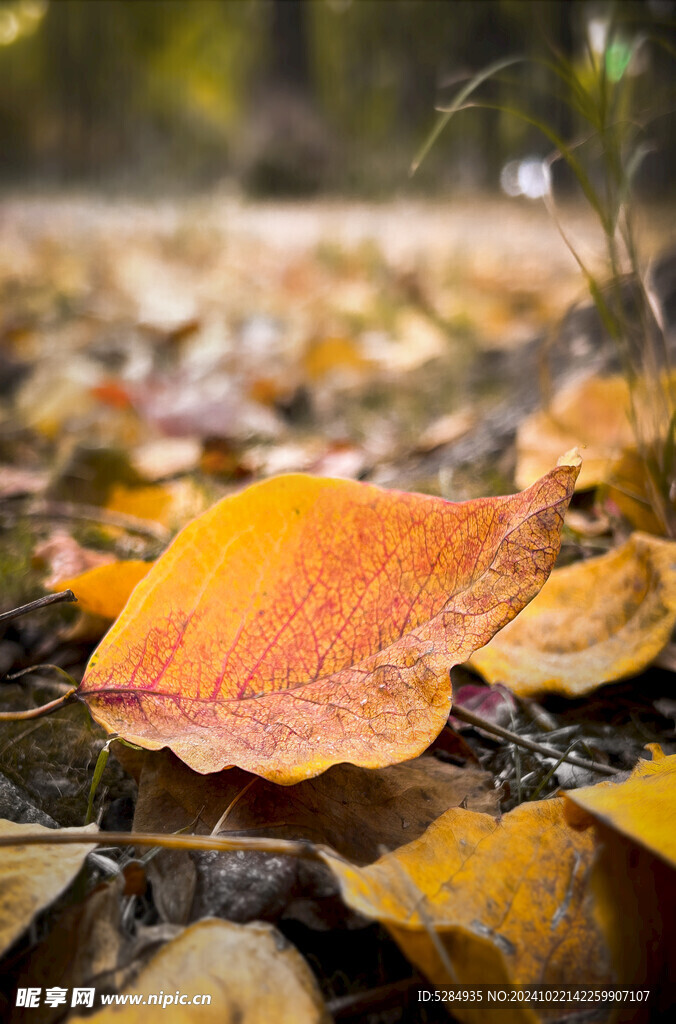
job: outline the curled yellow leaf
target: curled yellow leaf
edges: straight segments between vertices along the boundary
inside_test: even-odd
[[[602,685],[643,671],[668,643],[676,621],[676,542],[662,540],[646,534],[634,533],[625,544],[605,555],[555,570],[532,603],[482,649],[474,653],[469,663],[491,683],[501,682],[522,697],[549,691],[575,698]]]

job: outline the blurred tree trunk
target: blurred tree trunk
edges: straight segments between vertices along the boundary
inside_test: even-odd
[[[307,22],[307,0],[272,0],[271,34],[272,40],[269,77],[272,82],[312,98]]]
[[[248,134],[245,177],[249,188],[254,192],[293,195],[313,194],[326,183],[326,172],[330,162],[331,143],[326,123],[317,106],[314,82],[311,67],[308,19],[310,13],[308,0],[269,0],[269,52],[267,68],[262,77],[262,86],[254,104],[252,117],[248,126]]]

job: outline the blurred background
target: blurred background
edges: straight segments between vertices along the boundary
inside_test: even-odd
[[[44,186],[98,185],[136,192],[230,186],[252,196],[307,196],[322,193],[365,196],[495,187],[529,188],[529,170],[504,169],[510,161],[544,157],[552,147],[534,127],[498,111],[464,114],[459,130],[444,133],[416,177],[409,182],[408,170],[413,156],[435,122],[434,106],[451,98],[467,75],[500,58],[555,49],[579,69],[594,50],[602,52],[611,11],[625,29],[617,34],[610,57],[623,72],[630,40],[640,31],[670,40],[675,4],[669,0],[615,3],[503,0],[175,0],[1,0],[0,5],[0,179],[5,185]],[[659,106],[659,89],[673,79],[673,57],[660,45],[643,48],[628,72],[636,78],[635,93],[651,104],[650,152],[641,165],[639,187],[668,193],[673,178],[667,170],[676,145],[672,116]],[[528,107],[564,139],[576,136],[576,112],[553,88],[544,65],[527,64],[491,83],[483,98]]]

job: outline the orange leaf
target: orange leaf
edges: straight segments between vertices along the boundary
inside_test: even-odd
[[[49,589],[60,592],[70,589],[75,594],[80,609],[85,612],[113,620],[120,614],[136,584],[147,575],[152,563],[136,560],[107,563],[88,570],[77,576],[60,580],[49,585]]]
[[[580,462],[560,466],[522,494],[456,504],[434,497],[383,490],[367,484],[298,475],[276,477],[222,500],[183,530],[133,593],[124,611],[93,656],[78,692],[103,727],[152,750],[168,746],[194,770],[207,774],[233,764],[282,784],[298,783],[342,762],[376,768],[412,758],[424,750],[443,727],[451,707],[450,666],[464,661],[536,595],[550,571],[559,547],[562,518],[574,486]]]

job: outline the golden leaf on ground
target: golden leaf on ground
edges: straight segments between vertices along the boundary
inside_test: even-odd
[[[354,910],[381,921],[409,959],[433,985],[516,984],[540,983],[554,986],[574,981],[582,986],[607,985],[611,981],[603,941],[594,921],[587,881],[593,853],[592,839],[565,826],[562,799],[521,804],[497,822],[490,816],[461,809],[449,809],[420,838],[362,869],[326,851],[323,856],[340,881],[343,897]],[[531,1006],[522,1003],[510,1008],[500,1007],[496,1020],[532,1023],[540,1018]],[[480,1024],[492,1018],[487,1007],[454,1004],[450,1008],[460,1021]]]
[[[641,846],[676,869],[676,755],[666,756],[661,755],[651,761],[641,760],[629,778],[621,783],[607,782],[566,792],[566,819],[575,827],[584,827],[594,823],[609,827]]]
[[[575,829],[584,829],[593,824],[598,846],[598,852],[592,875],[592,888],[597,902],[597,917],[612,953],[619,985],[650,990],[651,1007],[634,1005],[622,1007],[618,1020],[644,1021],[667,1018],[674,1005],[676,966],[676,755],[665,757],[656,747],[653,761],[641,761],[627,780],[619,783],[603,783],[565,793],[565,817]]]
[[[274,478],[222,500],[184,529],[135,590],[124,611],[92,657],[78,693],[103,727],[151,750],[168,746],[193,769],[206,774],[234,765],[287,786],[317,775],[341,761],[375,768],[407,760],[422,752],[443,728],[451,706],[449,667],[465,660],[529,602],[547,578],[559,548],[561,523],[580,464],[575,456],[523,493],[456,504],[435,497],[384,490],[367,484],[298,475]]]
[[[644,462],[635,448],[625,450],[619,455],[608,480],[605,505],[609,512],[618,511],[635,529],[662,536],[665,532],[665,527],[653,510],[650,500],[650,489]]]
[[[54,901],[67,887],[78,873],[92,847],[88,845],[54,845],[18,846],[3,847],[0,851],[0,951],[7,949],[29,926],[36,914]],[[0,823],[0,835],[16,837],[18,843],[22,833],[43,832],[47,834],[52,830],[36,824],[18,824],[3,819]],[[91,825],[88,830],[96,832],[96,826]],[[65,829],[61,832],[68,832],[73,830]]]
[[[124,1020],[125,1024],[140,1024],[148,1020],[148,1002],[151,996],[158,997],[162,1020],[170,1024],[270,1024],[331,1024],[314,977],[303,957],[271,926],[260,923],[240,925],[218,919],[205,919],[185,929],[179,936],[167,943],[141,971],[134,984],[125,990],[130,996],[140,996],[147,1005],[110,1005],[86,1019],[99,1022]],[[176,1001],[176,992],[186,1000],[183,1004]]]
[[[157,522],[171,529],[184,525],[188,520],[200,514],[205,508],[206,500],[203,492],[189,477],[161,484],[157,484],[141,487],[127,487],[119,483],[112,488],[106,507],[111,511],[133,516],[137,518]]]
[[[152,563],[138,560],[122,560],[100,565],[75,577],[62,579],[57,583],[51,581],[49,588],[57,593],[70,589],[75,594],[80,609],[85,612],[112,620],[116,619],[122,611],[134,588],[147,574],[152,567]]]
[[[642,671],[668,643],[676,621],[676,543],[637,532],[622,546],[602,556],[555,570],[532,603],[469,661],[490,683],[500,682],[522,697],[550,691],[577,698],[601,685]]]
[[[630,401],[628,385],[622,376],[604,378],[593,377],[564,389],[554,397],[548,408],[537,411],[523,421],[517,432],[517,462],[515,477],[518,487],[527,487],[541,476],[561,452],[575,445],[583,445],[583,464],[576,486],[577,490],[589,489],[607,481],[615,463],[624,449],[634,445],[634,436],[628,416]]]
[[[309,381],[315,383],[331,377],[339,377],[348,380],[359,379],[372,371],[372,364],[362,353],[358,342],[346,337],[326,337],[310,341],[302,359],[302,368]]]

